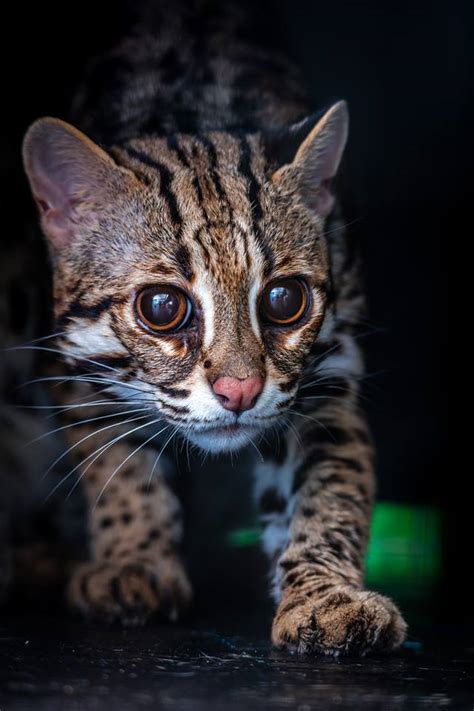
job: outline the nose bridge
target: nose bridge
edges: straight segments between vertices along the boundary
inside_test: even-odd
[[[212,372],[208,374],[216,378],[223,375],[242,380],[258,374],[262,378],[264,374],[263,351],[262,345],[252,328],[247,298],[232,302],[229,298],[223,299],[219,310],[214,339],[209,350],[210,358],[212,362]]]

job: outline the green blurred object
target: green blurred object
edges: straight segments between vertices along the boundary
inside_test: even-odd
[[[366,578],[368,586],[380,589],[407,598],[415,598],[423,596],[438,584],[441,571],[441,512],[435,508],[428,506],[413,506],[391,503],[380,503],[375,506],[371,532],[371,540],[368,552]]]
[[[428,506],[414,506],[392,503],[382,502],[375,505],[371,531],[371,538],[367,558],[366,579],[368,586],[408,599],[414,599],[422,597],[435,588],[439,581],[441,570],[441,512],[435,508]],[[261,534],[259,527],[251,527],[232,531],[228,534],[227,541],[233,547],[253,546],[259,543]]]
[[[243,547],[256,545],[260,542],[261,532],[259,528],[249,528],[247,529],[239,529],[232,531],[228,534],[227,541],[232,547]]]

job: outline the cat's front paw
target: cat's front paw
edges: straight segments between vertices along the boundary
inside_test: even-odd
[[[165,575],[160,575],[160,567],[149,562],[136,561],[127,563],[95,562],[83,564],[74,571],[68,587],[68,601],[71,606],[85,616],[106,621],[118,620],[127,625],[144,623],[148,617],[155,614],[173,621],[189,606],[192,594],[190,585],[182,568],[178,563],[174,572],[166,571]]]
[[[340,654],[356,654],[363,655],[371,651],[381,652],[396,649],[405,640],[406,624],[396,606],[387,598],[376,593],[343,586],[338,586],[319,599],[303,596],[299,590],[287,590],[275,615],[272,631],[272,641],[276,646],[289,648],[302,653],[319,653],[336,656]]]

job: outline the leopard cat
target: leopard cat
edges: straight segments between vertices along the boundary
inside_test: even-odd
[[[82,488],[87,504],[90,559],[72,569],[66,593],[70,605],[84,615],[105,620],[142,621],[155,613],[175,620],[190,606],[192,590],[179,548],[183,532],[181,504],[167,481],[174,462],[167,446],[178,437],[205,452],[231,453],[246,446],[255,451],[255,495],[261,514],[263,548],[269,557],[276,610],[272,628],[273,644],[303,653],[346,654],[393,650],[403,642],[407,625],[389,598],[363,588],[364,564],[374,492],[374,454],[366,419],[359,405],[359,388],[364,369],[357,333],[365,313],[359,256],[347,233],[340,195],[333,187],[348,136],[348,108],[342,99],[321,113],[311,113],[298,72],[284,56],[252,36],[252,20],[240,6],[196,0],[174,4],[149,3],[126,38],[92,64],[74,102],[72,125],[56,118],[39,118],[24,138],[24,164],[48,247],[53,272],[55,328],[50,341],[42,341],[58,357],[43,378],[52,385],[60,426],[68,439],[68,449],[56,459],[75,457],[75,465],[66,475]]]

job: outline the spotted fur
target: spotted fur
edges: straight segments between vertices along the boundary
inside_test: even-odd
[[[87,614],[136,621],[155,611],[173,618],[190,603],[191,591],[178,551],[182,532],[179,503],[168,487],[166,445],[177,435],[209,451],[230,452],[266,434],[264,461],[256,466],[256,498],[261,510],[264,547],[272,562],[272,589],[278,606],[272,632],[273,643],[303,652],[348,653],[398,647],[406,627],[396,607],[386,598],[363,590],[363,569],[374,490],[372,444],[357,398],[363,366],[356,335],[364,310],[357,253],[346,236],[342,208],[328,185],[339,165],[347,134],[347,108],[342,101],[320,115],[310,114],[297,73],[285,59],[250,38],[242,11],[228,5],[210,8],[197,0],[170,11],[152,5],[128,39],[92,66],[75,104],[75,128],[57,119],[41,119],[29,129],[24,146],[24,160],[53,263],[57,348],[65,358],[53,378],[68,380],[56,393],[65,410],[70,451],[88,502],[91,559],[73,574],[69,587],[70,604]],[[168,283],[185,290],[194,304],[193,321],[179,332],[157,336],[144,330],[137,319],[134,297],[144,286]],[[259,298],[267,283],[284,276],[305,279],[311,296],[307,313],[293,328],[269,326],[259,315]],[[224,409],[209,385],[222,376],[243,379],[256,374],[264,380],[264,389],[253,408],[239,414]],[[271,441],[277,427],[280,446]]]

